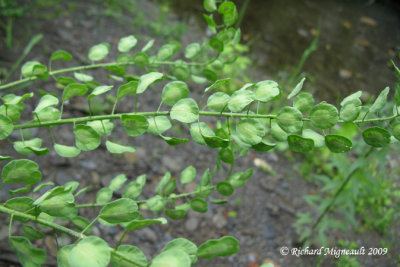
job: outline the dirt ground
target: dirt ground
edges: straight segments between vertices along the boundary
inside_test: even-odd
[[[240,242],[240,252],[234,255],[207,260],[200,259],[195,266],[213,266],[220,267],[241,266],[255,267],[268,260],[279,266],[314,266],[318,258],[311,256],[283,256],[280,252],[281,247],[298,248],[297,235],[292,225],[295,221],[297,212],[312,211],[301,196],[319,189],[299,176],[297,170],[301,159],[300,155],[295,155],[299,162],[289,161],[281,152],[261,153],[252,152],[239,159],[235,171],[254,168],[254,174],[244,187],[236,190],[226,205],[211,205],[208,212],[204,214],[189,212],[183,220],[173,221],[161,226],[155,225],[130,234],[125,242],[138,246],[150,258],[157,254],[167,242],[174,238],[183,237],[199,244],[209,239],[229,235],[236,237]],[[115,47],[109,58],[113,58],[117,41],[124,36],[134,33],[139,39],[138,47],[143,46],[153,36],[158,47],[170,36],[153,35],[168,22],[175,25],[171,32],[179,32],[183,23],[187,29],[181,37],[184,44],[195,40],[206,34],[202,25],[196,26],[196,20],[178,13],[163,3],[159,8],[154,1],[135,1],[135,10],[123,10],[122,17],[114,18],[118,10],[105,14],[105,8],[98,0],[64,2],[43,10],[31,10],[14,23],[12,51],[0,46],[0,68],[10,68],[32,36],[41,32],[44,38],[25,59],[46,62],[53,51],[63,49],[71,53],[75,59],[69,65],[86,63],[87,52],[91,46],[106,41]],[[73,159],[64,159],[57,156],[54,151],[43,157],[37,159],[45,181],[53,181],[58,185],[73,180],[81,181],[81,186],[94,185],[93,189],[82,196],[79,202],[84,203],[93,202],[98,189],[108,184],[111,178],[120,173],[126,174],[130,180],[141,174],[147,173],[148,183],[140,199],[145,199],[153,195],[154,187],[167,170],[179,178],[180,171],[189,165],[196,166],[199,175],[207,168],[214,168],[216,152],[191,142],[172,148],[159,138],[147,135],[133,139],[126,136],[119,125],[114,132],[111,139],[137,147],[137,152],[117,156],[109,154],[104,145],[92,152],[86,152]],[[8,245],[8,218],[1,215],[0,238],[0,266],[20,266]],[[361,266],[397,266],[400,243],[397,238],[391,252],[392,257],[358,257]],[[383,237],[373,232],[351,232],[345,237],[364,247],[379,247]],[[141,100],[139,110],[155,110],[160,100],[161,85],[155,90],[149,90]],[[111,245],[115,245],[121,235],[121,229],[105,227],[96,223],[92,234],[101,234]],[[46,266],[55,266],[56,245],[51,236],[34,244],[48,251]],[[54,133],[58,142],[64,144],[73,144],[72,125],[57,127]],[[85,116],[81,102],[75,101],[65,107],[65,116]],[[43,89],[52,92],[58,91],[53,84],[38,81],[25,88],[31,90]],[[255,161],[266,161],[277,174],[272,175],[255,166]],[[13,154],[11,145],[3,140],[0,144],[0,154],[20,156]],[[32,133],[45,138],[43,146],[52,146],[47,130],[41,129]],[[117,112],[128,112],[132,107],[132,102],[127,100],[118,105]],[[190,83],[192,96],[198,100],[202,88]],[[173,131],[187,137],[189,130],[176,124]],[[333,257],[324,257],[320,266],[335,266]],[[112,83],[99,72],[90,72],[101,82]],[[328,238],[333,243],[342,238],[343,234],[331,233]],[[92,208],[84,210],[84,214],[92,219],[98,210]],[[59,236],[60,245],[75,241],[67,236]],[[166,19],[149,27],[149,21],[156,22],[160,13],[165,15]],[[0,195],[2,203],[8,196],[5,186]],[[33,107],[28,104],[26,114],[30,113]],[[13,132],[12,139],[18,139],[18,134]],[[190,183],[184,190],[194,189]],[[10,80],[18,79],[17,73]],[[21,230],[16,226],[14,232]],[[55,68],[64,66],[60,63]]]

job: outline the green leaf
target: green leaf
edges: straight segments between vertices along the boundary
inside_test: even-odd
[[[75,137],[76,147],[83,151],[88,151],[96,149],[100,144],[101,142],[99,134],[91,127],[86,125],[81,124],[77,124],[74,128],[74,135]]]
[[[208,16],[210,15],[203,14],[203,18],[204,18],[208,26],[208,28],[212,34],[216,34],[216,28],[217,26],[214,20],[212,15]]]
[[[61,112],[57,109],[53,107],[46,107],[39,112],[35,114],[35,119],[36,121],[40,120],[40,122],[42,122],[58,120],[61,118]]]
[[[342,107],[340,111],[340,117],[343,121],[347,122],[351,122],[357,119],[360,113],[361,109],[361,101],[358,99],[355,99],[347,101],[346,102]]]
[[[125,226],[126,230],[130,231],[133,230],[137,230],[142,229],[148,226],[149,225],[156,223],[161,224],[166,224],[167,222],[168,221],[164,218],[159,218],[155,219],[151,219],[139,220],[134,220],[130,221],[128,225]]]
[[[158,213],[162,211],[166,207],[167,203],[167,202],[164,198],[159,195],[157,195],[147,200],[146,203],[147,207],[154,213]]]
[[[314,146],[314,142],[313,139],[305,138],[301,136],[297,135],[289,135],[288,137],[288,141],[289,147],[292,151],[299,152],[308,152],[312,150]]]
[[[29,192],[30,192],[31,186],[32,185],[27,185],[27,186],[20,188],[18,188],[14,190],[8,190],[9,195],[12,196],[16,195],[17,194],[25,194]]]
[[[204,76],[205,76],[207,80],[212,81],[216,81],[218,77],[217,73],[214,71],[210,69],[204,69],[203,72],[202,72]]]
[[[233,164],[235,159],[234,157],[234,153],[233,153],[232,149],[228,148],[223,148],[219,150],[218,158],[224,162],[229,164]]]
[[[129,198],[135,200],[139,197],[142,192],[142,190],[143,186],[140,184],[134,181],[132,182],[131,182],[126,186],[122,195],[123,198]]]
[[[161,179],[157,185],[155,189],[155,192],[159,194],[160,195],[162,195],[162,192],[164,188],[170,180],[171,178],[171,173],[167,171],[163,177]]]
[[[115,224],[117,223],[128,222],[136,218],[136,212],[138,211],[138,207],[135,201],[131,199],[127,198],[121,198],[111,202],[105,205],[101,210],[99,214],[99,217],[108,223]]]
[[[185,210],[175,209],[166,209],[165,212],[166,215],[170,218],[174,220],[177,220],[185,218],[186,212]]]
[[[139,115],[129,115],[123,114],[121,117],[121,121],[124,129],[128,135],[134,137],[139,136],[146,132],[148,128],[149,124],[145,116]]]
[[[118,44],[118,50],[121,52],[127,52],[133,48],[137,43],[137,39],[132,35],[131,35],[121,38]]]
[[[162,61],[167,60],[171,58],[175,53],[175,46],[172,44],[164,44],[158,51],[156,59]]]
[[[203,2],[203,6],[206,11],[209,12],[213,12],[217,10],[216,1],[217,0],[204,0]]]
[[[160,81],[162,80],[164,75],[162,73],[156,72],[150,72],[140,77],[137,89],[137,94],[140,94],[144,92],[149,86],[155,82]]]
[[[138,52],[133,56],[132,60],[134,63],[136,65],[140,67],[147,67],[145,66],[149,65],[149,58],[147,54],[143,52]]]
[[[266,128],[259,120],[255,119],[243,119],[239,121],[239,122],[236,126],[236,132],[238,136],[242,141],[251,145],[255,145],[261,142],[262,138],[266,133]]]
[[[90,48],[88,55],[88,58],[93,61],[98,61],[104,59],[108,54],[110,49],[109,44],[105,43],[101,43]]]
[[[126,96],[131,95],[137,94],[136,93],[136,92],[138,85],[138,81],[131,81],[119,87],[117,93],[117,99],[119,100]]]
[[[294,133],[298,132],[302,129],[303,125],[303,117],[301,113],[298,109],[291,107],[285,107],[280,110],[280,111],[277,116],[277,122],[280,128],[284,130],[285,132],[290,133]]]
[[[98,96],[105,93],[109,91],[114,87],[112,86],[102,85],[104,86],[99,86],[94,89],[88,96],[87,99],[88,101],[93,98],[93,97]]]
[[[75,205],[74,202],[74,198],[72,194],[73,193],[64,193],[62,194],[58,194],[54,196],[47,198],[40,203],[39,207],[41,211],[46,213],[54,217],[67,218],[71,219],[77,216],[78,212],[78,210]]]
[[[200,123],[195,123],[191,124],[190,128],[190,132],[192,137],[195,142],[201,145],[207,145],[203,137],[204,136],[210,136],[208,137],[215,135],[215,133],[209,128],[207,124],[203,122],[198,122]]]
[[[391,136],[390,132],[385,129],[380,127],[375,126],[367,129],[363,131],[362,135],[365,142],[370,145],[374,147],[383,147],[390,143],[390,140]]]
[[[359,99],[361,97],[362,93],[362,91],[358,91],[344,98],[340,104],[343,107],[347,102],[352,101],[356,99]]]
[[[28,238],[28,239],[32,241],[34,240],[38,240],[43,238],[46,236],[43,233],[37,230],[31,226],[23,224],[23,230],[24,236]]]
[[[174,137],[170,137],[164,136],[161,135],[160,137],[165,141],[166,141],[168,145],[173,146],[180,145],[178,144],[189,142],[189,139],[183,139]]]
[[[214,133],[213,135],[210,136],[202,135],[203,139],[207,146],[211,147],[212,148],[217,148],[221,147],[222,148],[227,147],[229,144],[229,139],[225,139],[217,136],[216,137]]]
[[[222,92],[216,92],[209,97],[207,103],[207,107],[212,111],[219,112],[223,112],[226,108],[230,99],[230,96]]]
[[[208,203],[204,200],[199,198],[195,198],[191,200],[190,203],[192,209],[197,212],[203,213],[207,212],[208,208]]]
[[[106,146],[107,150],[111,153],[117,154],[121,154],[127,152],[135,152],[136,150],[136,148],[134,147],[121,145],[107,140],[106,142]]]
[[[57,154],[62,157],[69,158],[77,157],[80,154],[81,150],[73,146],[67,146],[58,144],[54,144],[54,149]]]
[[[265,80],[267,81],[262,81],[255,84],[255,90],[254,88],[255,95],[255,99],[261,102],[267,102],[275,100],[279,98],[281,94],[281,91],[278,84],[274,81],[270,80]]]
[[[46,187],[50,186],[54,186],[54,183],[52,182],[48,182],[40,184],[34,188],[33,193],[35,193]]]
[[[263,139],[260,143],[253,145],[252,146],[253,149],[259,152],[266,152],[276,147],[276,145],[275,143],[271,143],[264,140]],[[286,132],[285,134],[287,135]]]
[[[23,100],[28,98],[32,98],[34,95],[34,93],[32,91],[31,93],[27,93],[21,96],[16,96],[12,94],[9,94],[1,98],[6,106],[14,105],[22,103]]]
[[[57,105],[59,102],[58,98],[53,96],[54,95],[46,94],[48,95],[44,95],[40,100],[37,106],[33,112],[38,113],[42,110],[48,107]]]
[[[114,124],[109,120],[94,120],[96,121],[91,121],[87,122],[87,126],[89,126],[95,130],[99,136],[105,136],[110,133],[111,133],[114,128]]]
[[[394,123],[391,126],[393,136],[397,139],[400,140],[400,122],[398,121]]]
[[[216,187],[217,190],[221,195],[228,196],[232,195],[234,191],[234,189],[230,183],[225,182],[221,182],[217,184]]]
[[[125,174],[120,174],[116,176],[111,180],[109,187],[112,191],[116,191],[120,189],[124,183],[128,180]]]
[[[106,242],[102,239],[96,236],[90,236],[82,239],[79,243],[74,246],[68,255],[68,262],[70,266],[77,267],[89,267],[87,266],[96,267],[105,267],[109,264],[111,257],[111,251]]]
[[[327,129],[333,127],[337,123],[339,118],[338,114],[338,110],[333,105],[325,103],[321,103],[317,105],[310,111],[310,120],[313,126],[320,129]]]
[[[12,159],[12,157],[10,156],[1,156],[0,154],[0,161],[7,161]]]
[[[22,66],[21,70],[22,76],[29,78],[30,77],[39,76],[45,74],[46,70],[47,72],[47,67],[36,61],[28,61]]]
[[[146,52],[148,50],[152,47],[154,43],[154,39],[151,39],[141,50],[142,52]]]
[[[21,159],[17,160],[13,160],[3,167],[1,175],[2,181],[4,183],[22,183],[33,184],[41,181],[42,175],[39,169],[38,164],[30,160],[26,159]]]
[[[198,120],[199,114],[199,108],[195,100],[191,98],[185,98],[180,100],[171,108],[170,115],[171,118],[179,121],[185,123],[190,123],[195,121]]]
[[[172,126],[169,119],[165,116],[157,116],[155,117],[151,117],[147,118],[148,124],[149,124],[148,127],[147,132],[153,135],[160,135],[172,127]]]
[[[185,65],[181,65],[183,66],[176,66],[173,70],[173,75],[179,80],[187,80],[189,78],[190,74],[190,72],[187,66]]]
[[[304,129],[302,133],[302,137],[309,139],[312,139],[314,142],[314,146],[317,148],[323,147],[325,144],[325,137],[320,134],[310,129]]]
[[[13,129],[13,125],[11,119],[2,115],[0,115],[0,140],[4,140],[5,139],[12,133]]]
[[[224,25],[228,27],[234,24],[238,17],[238,13],[236,9],[236,7],[234,3],[230,1],[225,1],[219,6],[218,11],[219,13],[223,15],[223,19]]]
[[[83,96],[88,90],[87,86],[83,84],[73,83],[70,84],[66,86],[68,87],[65,87],[62,96],[62,100],[63,102],[68,100],[73,97],[78,96]]]
[[[237,253],[239,250],[239,241],[233,237],[231,236],[225,236],[219,239],[212,239],[207,241],[199,246],[197,253],[197,256],[202,258],[211,259],[218,256],[225,256]]]
[[[335,153],[344,153],[350,151],[352,147],[352,141],[347,138],[343,136],[339,135],[326,135],[325,138],[325,143],[329,150]]]
[[[90,82],[94,80],[93,76],[82,73],[80,73],[74,72],[74,76],[76,80],[83,82]]]
[[[244,172],[237,172],[230,177],[229,181],[233,187],[240,187],[244,185],[247,180],[252,176],[253,171],[254,170],[250,168]]]
[[[126,258],[130,260],[131,261],[128,261],[122,258],[115,254],[111,254],[111,266],[114,267],[128,267],[143,266],[147,266],[148,262],[146,255],[141,251],[138,247],[130,245],[122,245],[118,247],[117,252],[122,255]],[[132,262],[136,263],[141,265],[132,265]]]
[[[195,264],[197,260],[197,255],[196,257],[197,250],[197,246],[192,242],[184,238],[177,238],[167,243],[162,250],[162,252],[177,249],[181,250],[187,253],[189,256],[191,260],[191,264]]]
[[[188,254],[183,251],[184,250],[178,249],[172,249],[163,252],[155,257],[152,261],[150,266],[148,267],[165,267],[169,266],[180,267],[190,267],[191,265],[191,260]]]
[[[9,238],[10,246],[17,256],[20,263],[25,267],[37,267],[42,266],[46,260],[46,254],[43,250],[35,248],[27,238],[22,236],[10,236]]]
[[[180,179],[182,185],[185,184],[192,182],[196,177],[197,172],[195,167],[191,166],[188,166],[181,172]]]
[[[228,108],[233,112],[239,112],[243,110],[244,108],[255,100],[255,96],[253,92],[252,91],[244,90],[238,90],[240,91],[236,91],[232,94],[230,99],[228,103]]]
[[[14,142],[13,146],[16,151],[20,154],[25,155],[29,155],[33,153],[34,152],[30,149],[28,148],[40,148],[42,143],[42,139],[38,138],[35,138],[30,140],[18,141]]]
[[[302,92],[295,97],[293,102],[293,106],[302,112],[306,112],[310,110],[314,104],[315,102],[315,101],[311,93],[306,92]]]
[[[68,245],[63,247],[58,251],[57,256],[57,263],[58,267],[72,267],[68,262],[68,256],[72,249],[75,245],[73,243],[72,245]]]
[[[189,95],[189,91],[188,87],[186,83],[181,81],[174,81],[166,84],[163,89],[162,94],[162,103],[166,104],[167,105],[172,106],[178,102],[180,100],[187,97]]]
[[[223,52],[224,48],[224,45],[222,41],[215,37],[214,37],[210,39],[209,43],[210,47],[217,51],[219,53]]]
[[[71,77],[67,77],[59,76],[58,78],[57,76],[57,81],[60,85],[65,86],[71,83],[75,83],[75,80],[72,78]]]
[[[72,59],[72,55],[66,51],[62,50],[58,50],[54,52],[53,53],[51,56],[51,61],[57,60],[70,61]]]
[[[186,58],[190,59],[194,57],[200,52],[201,48],[200,44],[198,43],[191,43],[186,47],[185,52],[184,54]]]
[[[206,93],[210,91],[218,88],[224,85],[230,84],[229,83],[231,79],[230,78],[226,78],[224,79],[220,79],[215,81],[213,84],[206,88],[204,92]]]
[[[113,192],[110,188],[106,187],[104,187],[99,190],[96,195],[96,203],[99,204],[105,204],[109,202],[111,200]]]
[[[374,113],[378,111],[383,108],[387,101],[387,96],[390,90],[389,86],[388,88],[387,86],[379,95],[373,104],[369,109],[370,114],[371,113]]]
[[[301,90],[303,86],[304,82],[306,78],[304,77],[296,86],[293,90],[287,97],[287,99],[289,99],[297,95]]]

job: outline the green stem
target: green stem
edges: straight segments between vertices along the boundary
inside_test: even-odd
[[[125,230],[125,231],[121,237],[117,245],[114,250],[117,251],[117,250],[121,244],[124,238],[129,231],[130,230]]]
[[[13,129],[17,130],[29,128],[46,127],[67,124],[72,124],[88,122],[88,121],[103,120],[120,119],[122,115],[140,115],[152,117],[159,116],[167,116],[171,113],[168,111],[147,112],[129,113],[124,113],[105,115],[91,116],[75,118],[61,119],[52,121],[42,122],[43,123],[33,122],[24,124],[20,124],[14,125]],[[272,119],[276,119],[277,115],[271,114],[252,114],[240,113],[220,112],[216,112],[200,111],[199,114],[201,116],[224,117],[231,118],[235,117],[238,118],[251,118]],[[392,120],[400,116],[400,115],[395,115],[387,117],[381,118],[376,118],[364,120],[357,120],[352,123],[368,123],[375,122]],[[310,119],[305,117],[302,121],[309,121]],[[338,123],[342,123],[345,121],[339,120]]]
[[[241,23],[243,19],[249,4],[250,0],[245,0],[245,1],[242,6],[239,13],[238,18],[238,19],[235,26],[237,27],[235,28],[240,28]]]
[[[92,222],[85,227],[82,231],[81,234],[83,235],[87,229],[89,229],[99,218],[99,216],[96,217],[96,218],[92,220]]]
[[[0,205],[0,212],[2,212],[11,215],[10,224],[11,225],[14,216],[21,217],[41,224],[49,227],[53,229],[64,233],[77,238],[82,239],[86,237],[84,234],[77,232],[65,227],[50,221],[44,220],[28,214],[7,208],[2,205]],[[126,261],[134,265],[142,267],[146,267],[146,265],[141,264],[137,262],[133,261],[125,256],[119,252],[109,247],[111,253],[112,253],[120,257]],[[11,237],[11,230],[9,230],[9,233]]]
[[[112,66],[119,66],[134,65],[133,61],[128,63],[108,62],[110,63],[101,63],[88,65],[84,65],[75,67],[67,68],[48,72],[50,76],[53,76],[59,74],[79,71],[92,69],[105,68]],[[36,80],[39,78],[36,76],[22,79],[2,85],[0,86],[0,90],[1,90],[22,84],[32,81]],[[151,64],[160,65],[174,65],[177,63],[173,61],[156,61]],[[186,62],[187,65],[194,66],[200,66],[209,64],[210,60],[206,62]]]

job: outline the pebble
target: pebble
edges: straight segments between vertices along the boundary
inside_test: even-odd
[[[148,228],[146,228],[139,230],[138,233],[141,238],[146,241],[153,242],[153,243],[157,241],[158,239],[156,234],[152,229]]]
[[[219,229],[220,229],[226,226],[227,225],[227,221],[225,217],[223,216],[222,212],[219,212],[213,216],[212,220],[214,225]]]
[[[264,233],[264,237],[267,239],[274,239],[276,236],[275,230],[270,225],[266,223],[264,223],[264,229],[265,229]]]
[[[80,162],[80,166],[87,170],[93,170],[97,169],[97,163],[95,161],[91,160],[83,160]]]
[[[192,217],[187,220],[186,219],[185,226],[186,230],[190,232],[194,231],[198,228],[199,222],[197,218]]]

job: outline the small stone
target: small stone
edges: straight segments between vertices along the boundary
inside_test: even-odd
[[[225,217],[224,217],[222,213],[218,212],[220,213],[215,214],[212,219],[214,225],[219,229],[220,229],[227,225],[227,221]]]
[[[185,222],[185,226],[186,230],[191,232],[196,230],[198,226],[199,222],[198,222],[197,218],[192,217],[190,218]]]
[[[151,242],[156,242],[158,240],[157,236],[155,232],[149,228],[145,228],[138,231],[139,237],[140,235],[143,239],[143,240]]]
[[[89,170],[93,170],[97,169],[97,165],[95,161],[89,160],[84,160],[80,162],[81,167],[83,167],[85,169]]]

